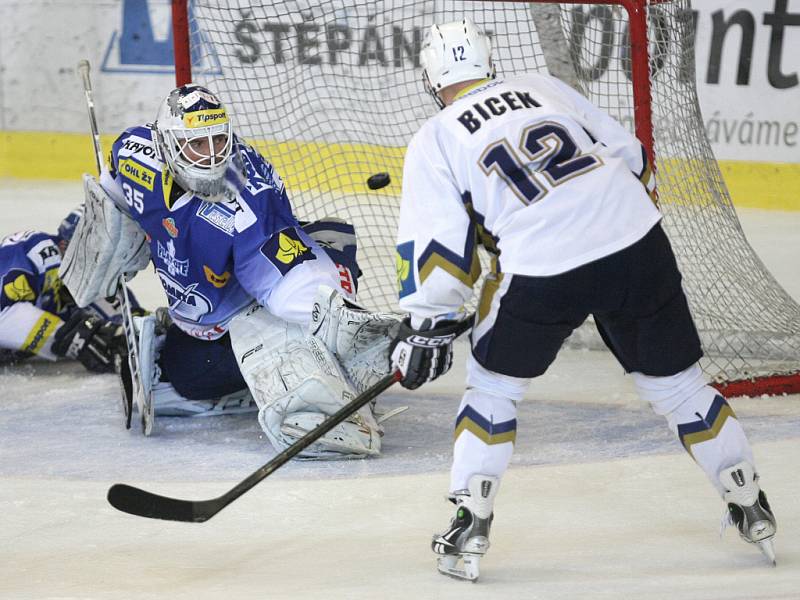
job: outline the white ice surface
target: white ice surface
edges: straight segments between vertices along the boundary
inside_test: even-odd
[[[407,404],[412,408],[389,421],[381,459],[341,463],[294,463],[286,466],[204,525],[145,520],[117,512],[104,501],[108,485],[122,481],[166,495],[202,499],[218,496],[272,456],[252,415],[211,419],[160,419],[151,439],[123,429],[115,377],[86,375],[76,363],[29,363],[0,370],[0,599],[288,598],[361,598],[710,599],[800,598],[800,485],[795,474],[800,451],[800,397],[730,401],[753,441],[764,486],[779,520],[777,569],[768,568],[758,551],[742,543],[731,529],[721,541],[717,529],[724,506],[662,422],[636,400],[630,382],[607,353],[565,350],[548,373],[535,382],[520,409],[516,454],[497,499],[492,549],[482,563],[482,580],[474,586],[437,575],[428,539],[447,524],[452,510],[442,499],[447,489],[453,417],[460,398],[463,367],[415,394],[393,388],[380,403],[387,408]],[[54,231],[63,215],[82,198],[79,185],[0,181],[2,233],[30,228]],[[800,297],[800,214],[741,211],[744,229],[768,266],[794,297]],[[147,307],[164,302],[156,280],[148,273],[138,276],[132,286]]]

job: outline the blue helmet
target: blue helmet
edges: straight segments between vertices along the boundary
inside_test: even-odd
[[[61,222],[58,228],[57,235],[59,245],[63,251],[71,240],[78,224],[84,213],[84,205],[81,204],[70,212]]]

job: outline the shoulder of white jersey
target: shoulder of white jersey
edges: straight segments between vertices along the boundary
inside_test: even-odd
[[[411,163],[418,163],[422,160],[426,153],[425,149],[430,148],[431,144],[436,144],[437,130],[441,128],[442,121],[434,117],[425,122],[414,134],[407,145],[404,162],[405,168],[411,167]]]

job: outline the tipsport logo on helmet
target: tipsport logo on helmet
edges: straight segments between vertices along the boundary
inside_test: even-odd
[[[185,114],[183,118],[184,125],[188,128],[192,129],[228,123],[228,118],[225,109],[221,108],[219,109],[212,109],[195,111]]]

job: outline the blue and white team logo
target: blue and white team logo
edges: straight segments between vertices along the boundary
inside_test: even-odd
[[[157,241],[157,247],[158,257],[165,265],[170,275],[175,276],[179,275],[185,277],[188,275],[189,259],[181,260],[177,259],[175,255],[175,246],[173,240],[168,240],[166,247],[159,241]]]
[[[235,213],[227,208],[216,203],[207,202],[203,202],[196,214],[214,227],[222,231],[230,236],[234,236],[235,222]]]
[[[121,0],[121,28],[113,32],[104,55],[101,70],[105,72],[126,73],[174,73],[174,64],[171,2],[167,0]],[[204,31],[192,32],[191,58],[193,74],[221,74],[222,70],[216,50]],[[188,5],[189,21],[192,22],[193,2]]]
[[[157,273],[167,294],[170,301],[169,308],[182,318],[188,321],[199,322],[203,316],[211,312],[213,307],[211,301],[204,295],[196,291],[197,283],[193,283],[187,286],[182,285],[161,269],[157,269]]]

